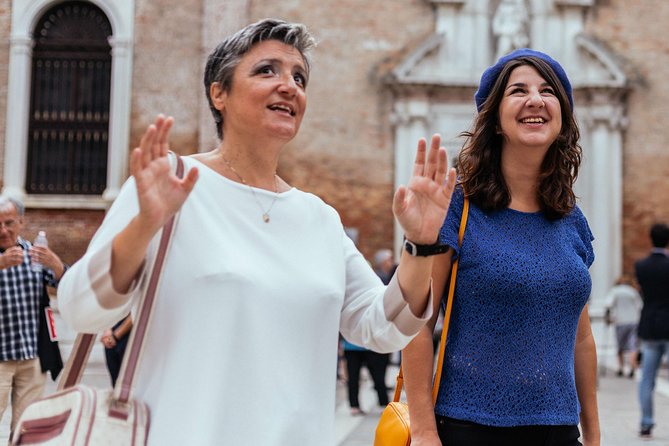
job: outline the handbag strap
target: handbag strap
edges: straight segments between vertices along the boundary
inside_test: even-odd
[[[122,404],[111,404],[117,417],[127,418],[127,410],[123,410],[129,400],[131,387],[140,357],[140,355],[154,302],[162,269],[170,240],[175,227],[176,214],[163,227],[157,254],[154,261],[149,281],[140,300],[137,321],[133,323],[133,327],[127,349],[123,359],[121,374],[115,388],[115,398]],[[89,333],[79,333],[77,337],[58,386],[58,390],[66,389],[79,383],[97,335]],[[179,178],[183,178],[184,170],[184,163],[179,155],[175,153],[176,159],[176,174]],[[121,387],[128,390],[120,392]]]
[[[452,308],[456,280],[459,260],[459,256],[452,263],[451,273],[449,283],[449,290],[444,317],[444,323],[441,336],[436,370],[433,382],[432,398],[433,404],[436,403],[441,378],[444,355]],[[461,247],[465,231],[467,222],[469,206],[469,200],[465,196],[463,207],[458,236],[458,243]],[[393,401],[396,402],[400,401],[401,394],[403,386],[403,375],[402,366],[400,365]]]

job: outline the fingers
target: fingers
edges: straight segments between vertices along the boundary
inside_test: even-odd
[[[164,115],[160,114],[156,117],[154,124],[156,132],[152,142],[149,147],[151,155],[151,160],[155,159],[160,156],[160,152],[161,138],[164,138],[164,127],[165,119]]]
[[[407,191],[405,186],[399,186],[395,193],[393,198],[392,209],[395,216],[399,216],[404,212],[405,206],[405,200]]]
[[[184,177],[182,181],[182,186],[185,192],[189,194],[192,190],[199,177],[199,172],[197,168],[193,167],[187,173]]]
[[[166,156],[168,152],[169,148],[168,139],[170,131],[174,122],[174,120],[171,116],[163,119],[161,127],[157,127],[158,131],[156,145],[158,151],[153,153],[156,157],[161,156]],[[163,116],[160,114],[159,118]]]
[[[140,141],[139,148],[142,154],[141,161],[142,167],[146,167],[152,160],[162,156],[166,156],[169,149],[168,138],[174,121],[172,117],[166,117],[159,113],[154,123],[148,126]]]
[[[440,134],[435,134],[431,137],[429,150],[427,150],[427,143],[424,138],[420,138],[418,142],[413,172],[413,176],[423,176],[441,183],[446,175],[447,168],[446,149],[440,146],[441,138]]]
[[[141,160],[140,168],[143,168],[149,164],[152,159],[152,154],[151,150],[153,146],[157,133],[157,129],[155,125],[151,123],[147,128],[140,141],[139,150],[140,148],[141,155],[140,162]]]
[[[420,138],[417,145],[416,155],[415,159],[413,172],[413,176],[422,176],[424,172],[425,166],[426,141],[424,138]]]
[[[130,170],[131,175],[137,177],[137,175],[142,169],[143,154],[141,148],[137,147],[131,152],[129,164]]]
[[[447,154],[445,148],[441,147],[436,151],[437,159],[435,172],[434,179],[438,184],[442,184],[446,178],[448,167]]]
[[[456,171],[453,167],[448,170],[447,176],[443,184],[442,191],[445,196],[450,200],[450,198],[455,188],[456,182]]]
[[[424,176],[431,179],[435,179],[435,172],[437,171],[440,158],[440,154],[441,150],[440,145],[441,138],[439,134],[434,134],[431,139],[430,148],[427,154],[427,162],[425,166]]]
[[[2,256],[8,266],[15,266],[21,264],[23,261],[24,255],[22,249],[18,247],[13,247],[6,250]],[[29,254],[30,256],[30,251]]]

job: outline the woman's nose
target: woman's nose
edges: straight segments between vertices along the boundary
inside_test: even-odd
[[[529,106],[540,107],[544,107],[545,104],[542,97],[540,92],[537,90],[533,91],[530,91],[527,103],[528,103]]]
[[[285,75],[281,77],[280,81],[279,90],[283,93],[292,95],[296,92],[298,87],[294,78],[291,73],[290,75]]]

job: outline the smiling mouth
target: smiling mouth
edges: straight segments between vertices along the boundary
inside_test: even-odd
[[[532,124],[541,124],[546,122],[543,118],[539,117],[531,117],[529,118],[525,118],[520,120],[521,123]]]
[[[289,114],[291,116],[295,116],[295,112],[294,111],[291,107],[283,105],[275,104],[277,105],[270,105],[268,108],[273,111],[278,111]]]

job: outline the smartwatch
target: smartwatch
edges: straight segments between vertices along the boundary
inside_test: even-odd
[[[423,245],[417,244],[405,238],[403,244],[404,248],[410,256],[430,256],[445,253],[450,249],[449,245],[443,245],[438,242],[434,244],[428,245]]]

